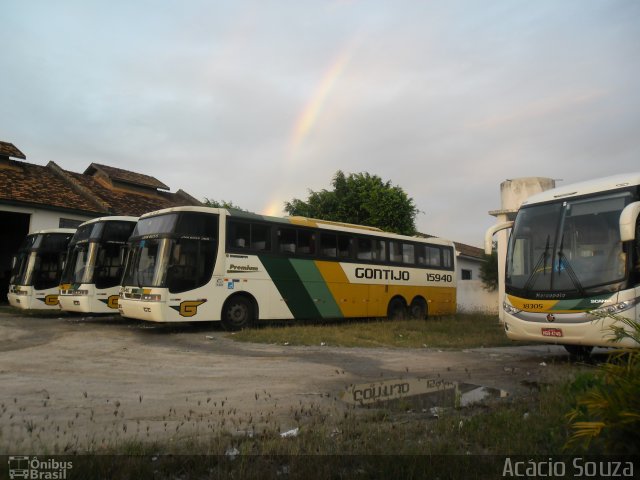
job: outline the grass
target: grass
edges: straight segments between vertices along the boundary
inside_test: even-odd
[[[263,324],[253,329],[248,329],[229,335],[233,340],[257,343],[315,346],[321,345],[347,347],[439,348],[469,348],[506,346],[515,345],[506,336],[496,316],[483,314],[459,314],[454,316],[431,318],[424,320],[399,320],[393,321],[385,319],[367,320],[353,320],[319,324],[313,324],[297,322],[289,324]]]
[[[186,478],[409,478],[430,478],[434,472],[439,478],[498,478],[502,470],[501,458],[490,455],[508,455],[547,456],[560,454],[568,436],[568,430],[564,414],[572,403],[566,386],[556,385],[537,390],[523,398],[494,400],[486,404],[443,411],[437,418],[428,412],[401,408],[351,409],[310,407],[298,423],[298,435],[284,438],[278,425],[239,435],[220,430],[181,437],[179,441],[170,438],[156,439],[140,436],[130,439],[113,439],[105,449],[72,452],[100,454],[86,457],[71,457],[74,476],[96,478],[176,478],[177,473]]]

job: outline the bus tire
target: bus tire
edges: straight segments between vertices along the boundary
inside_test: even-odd
[[[572,345],[563,345],[569,354],[572,360],[584,360],[588,359],[594,346]]]
[[[221,319],[222,324],[225,329],[231,331],[236,331],[250,327],[255,323],[255,310],[253,301],[249,297],[242,295],[234,295],[226,300],[222,310]]]
[[[394,297],[390,302],[388,306],[387,315],[388,319],[393,320],[404,320],[407,315],[407,309],[405,301],[399,297]]]
[[[421,297],[417,297],[413,299],[409,308],[409,314],[411,319],[426,320],[428,317],[428,306],[426,301]]]

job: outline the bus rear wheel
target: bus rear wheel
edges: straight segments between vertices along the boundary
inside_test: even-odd
[[[409,310],[410,316],[412,319],[425,320],[428,315],[428,309],[427,304],[425,300],[421,298],[415,298],[411,303]]]
[[[227,300],[223,307],[221,319],[223,327],[227,330],[236,331],[253,326],[255,319],[255,315],[253,303],[249,298],[241,295],[235,295]]]

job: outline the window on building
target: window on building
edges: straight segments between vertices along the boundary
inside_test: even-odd
[[[467,269],[462,269],[461,272],[461,279],[464,280],[472,280],[472,271]]]
[[[86,221],[87,220],[77,220],[64,218],[60,218],[59,221],[59,228],[76,228]]]

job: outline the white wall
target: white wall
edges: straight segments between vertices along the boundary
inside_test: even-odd
[[[0,205],[0,210],[3,211],[28,214],[30,215],[29,234],[42,229],[59,228],[61,218],[84,221],[95,218],[95,216],[78,215],[69,213],[56,212],[52,210],[18,207],[4,205]]]
[[[457,284],[457,302],[458,312],[478,312],[498,314],[498,295],[497,291],[490,292],[484,289],[484,285],[480,277],[480,270],[481,260],[476,261],[466,258],[458,257],[457,266],[458,271]],[[462,269],[471,270],[471,280],[462,280]]]

